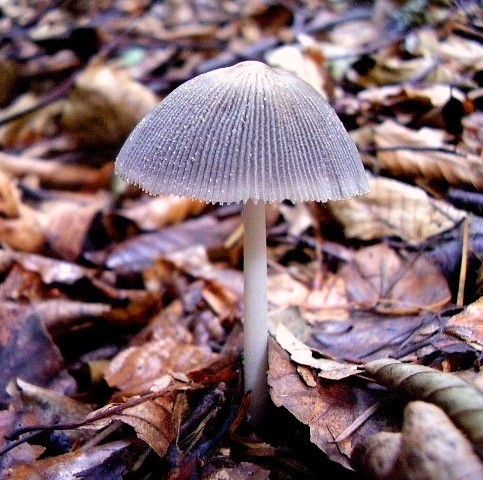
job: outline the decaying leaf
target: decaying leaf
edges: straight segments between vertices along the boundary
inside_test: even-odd
[[[406,314],[429,310],[438,310],[451,299],[450,291],[446,280],[439,268],[424,256],[413,253],[398,253],[383,243],[371,247],[367,247],[360,250],[354,255],[354,261],[346,265],[341,269],[340,274],[346,279],[348,295],[351,300],[362,305],[371,306],[380,312],[398,314]]]
[[[423,128],[417,131],[410,129],[388,119],[383,123],[375,127],[374,140],[378,149],[377,158],[381,168],[386,171],[390,172],[392,176],[420,180],[436,183],[444,183],[454,186],[474,188],[478,190],[483,190],[483,164],[478,157],[455,150],[443,142],[443,131],[427,128]]]
[[[349,201],[329,202],[329,207],[335,217],[343,226],[345,235],[350,238],[359,238],[363,240],[374,240],[392,236],[401,238],[411,243],[419,243],[433,236],[450,229],[465,217],[465,212],[457,209],[442,201],[431,198],[422,189],[402,183],[396,180],[370,176],[370,192],[366,195],[354,198]]]
[[[441,407],[449,417],[468,437],[478,449],[480,456],[483,455],[483,393],[463,380],[452,374],[438,371],[422,365],[404,364],[396,360],[388,359],[381,359],[369,363],[364,366],[365,370],[373,376],[377,382],[387,387],[401,392],[412,398],[428,401]]]

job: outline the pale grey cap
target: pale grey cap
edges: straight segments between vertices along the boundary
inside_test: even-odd
[[[185,196],[215,203],[256,201],[279,202],[288,199],[294,201],[340,199],[368,192],[368,182],[357,148],[332,108],[315,89],[297,76],[256,61],[246,61],[231,67],[219,69],[203,74],[179,86],[155,107],[135,128],[120,151],[116,161],[116,172],[124,179],[137,185],[150,194],[167,194]]]

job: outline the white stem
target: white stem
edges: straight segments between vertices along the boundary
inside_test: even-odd
[[[251,391],[251,401],[249,411],[250,419],[256,422],[261,416],[267,395],[267,353],[268,331],[267,276],[266,227],[265,204],[261,202],[254,203],[250,200],[245,205],[243,211],[244,233],[244,375],[245,391]]]

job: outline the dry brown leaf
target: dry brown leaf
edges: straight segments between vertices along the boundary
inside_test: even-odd
[[[443,411],[434,405],[419,401],[408,403],[405,409],[402,433],[381,432],[366,439],[354,449],[352,460],[355,465],[371,478],[378,480],[470,480],[483,477],[483,464],[474,451],[471,444],[463,434],[456,428]]]
[[[428,259],[415,253],[399,254],[384,244],[380,244],[362,249],[355,254],[354,261],[344,266],[340,271],[341,276],[346,279],[348,295],[352,301],[388,314],[406,314],[424,311],[438,310],[451,300],[451,293],[446,279],[438,267]]]
[[[309,426],[311,441],[327,454],[330,459],[343,465],[349,467],[348,459],[354,445],[366,436],[377,431],[387,428],[386,420],[375,415],[356,430],[353,435],[335,444],[333,440],[340,433],[350,427],[357,418],[375,402],[375,398],[372,393],[355,387],[351,387],[347,381],[339,381],[335,382],[324,380],[315,387],[308,387],[297,371],[296,367],[290,360],[287,353],[274,341],[269,341],[269,375],[268,379],[271,397],[275,405],[284,407],[303,423]]]
[[[22,406],[37,410],[40,423],[46,425],[51,425],[59,423],[68,423],[81,421],[93,410],[92,406],[81,402],[51,390],[42,388],[17,378],[8,387],[9,394],[14,398],[16,402],[22,402]]]
[[[91,191],[102,187],[109,188],[112,172],[112,164],[107,164],[101,168],[92,168],[82,165],[68,164],[52,160],[48,160],[39,158],[31,158],[0,152],[0,168],[11,175],[17,177],[22,177],[27,175],[31,175],[38,178],[42,186],[46,187],[76,189],[83,188]]]
[[[0,212],[3,218],[17,218],[20,214],[21,199],[20,198],[20,192],[12,178],[5,174],[0,168]]]
[[[447,334],[452,335],[463,340],[477,350],[481,352],[483,349],[483,297],[480,297],[479,299],[467,306],[462,312],[451,317],[448,321],[444,330]]]
[[[308,83],[322,95],[327,98],[332,89],[329,73],[327,68],[324,64],[324,59],[322,54],[313,40],[309,41],[308,36],[305,40],[305,45],[287,45],[274,49],[266,54],[266,58],[267,62],[270,66],[288,71],[300,77]]]
[[[0,377],[0,401],[9,401],[5,389],[11,379],[18,377],[41,386],[47,386],[57,375],[63,366],[63,357],[42,324],[41,320],[31,309],[8,303],[1,303],[0,308],[1,319],[0,326],[0,369],[2,373]]]
[[[19,215],[14,218],[0,219],[0,239],[6,245],[15,250],[27,252],[39,253],[43,251],[45,244],[45,238],[42,223],[42,215],[30,207],[23,204],[19,206]]]
[[[48,457],[32,462],[10,467],[6,469],[4,478],[10,480],[48,480],[71,479],[78,478],[82,473],[96,466],[100,465],[107,460],[113,455],[129,446],[129,442],[125,441],[116,441],[104,445],[91,448],[85,451],[80,449],[61,455]]]
[[[370,176],[370,193],[353,199],[328,203],[331,212],[344,228],[344,234],[350,238],[359,238],[363,240],[373,240],[388,237],[399,237],[410,243],[419,243],[429,238],[452,228],[465,217],[466,213],[453,207],[445,202],[431,198],[422,189],[405,184],[396,180]]]
[[[117,388],[130,395],[146,392],[154,385],[158,379],[169,373],[185,374],[202,366],[207,366],[219,357],[209,349],[186,343],[169,337],[147,342],[141,345],[129,347],[120,352],[111,362],[105,377],[109,385]]]
[[[18,79],[19,75],[19,69],[18,65],[10,60],[4,58],[0,60],[0,84],[3,86],[0,90],[0,107],[10,102],[15,92]]]
[[[360,373],[361,369],[356,365],[313,356],[313,350],[306,345],[294,336],[290,331],[282,322],[277,322],[275,333],[275,338],[281,347],[285,349],[290,355],[291,359],[298,364],[312,367],[316,369],[320,377],[331,380],[339,380]]]
[[[151,90],[140,83],[133,80],[126,71],[109,65],[92,64],[77,77],[75,87],[63,105],[61,120],[64,127],[81,142],[88,145],[96,145],[117,144],[123,141],[140,119],[156,104],[158,100]]]
[[[93,222],[95,216],[107,206],[109,202],[107,196],[92,196],[89,202],[82,202],[76,203],[63,200],[44,202],[41,209],[45,216],[43,228],[47,245],[58,257],[70,261],[76,260],[84,251],[88,232]]]
[[[159,229],[167,225],[179,223],[191,216],[195,216],[201,214],[206,208],[206,203],[185,197],[166,196],[150,197],[145,196],[139,201],[122,209],[119,213],[135,222],[142,230],[150,230]]]
[[[270,275],[267,282],[268,288],[268,299],[273,308],[282,308],[299,307],[301,314],[309,323],[314,324],[328,319],[333,320],[342,320],[348,318],[348,310],[347,297],[345,289],[345,282],[343,278],[331,274],[327,274],[320,289],[314,289],[310,290],[306,285],[292,277],[288,272]]]
[[[59,132],[58,126],[56,120],[62,110],[62,101],[57,101],[46,106],[31,113],[27,114],[0,127],[0,145],[6,147],[16,147],[28,145],[36,141],[52,137]],[[31,93],[27,93],[17,98],[11,105],[0,111],[0,119],[7,118],[16,114],[27,110],[37,105],[39,101],[38,97]]]
[[[478,190],[483,190],[483,164],[479,158],[474,155],[457,152],[449,145],[443,142],[444,131],[427,128],[423,128],[417,131],[405,127],[390,120],[388,120],[374,128],[374,141],[378,149],[377,158],[381,168],[396,177],[402,177],[439,183],[444,182],[452,186],[476,188]],[[444,151],[433,150],[439,148],[446,150]]]

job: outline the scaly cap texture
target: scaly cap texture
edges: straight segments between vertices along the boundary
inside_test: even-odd
[[[368,185],[366,175],[356,147],[333,110],[315,89],[298,77],[282,70],[272,68],[260,62],[249,61],[203,74],[179,86],[154,108],[135,128],[120,151],[116,163],[116,172],[124,179],[137,185],[150,194],[170,194],[195,198],[214,203],[257,201],[278,202],[288,199],[294,201],[339,199],[368,192]]]

